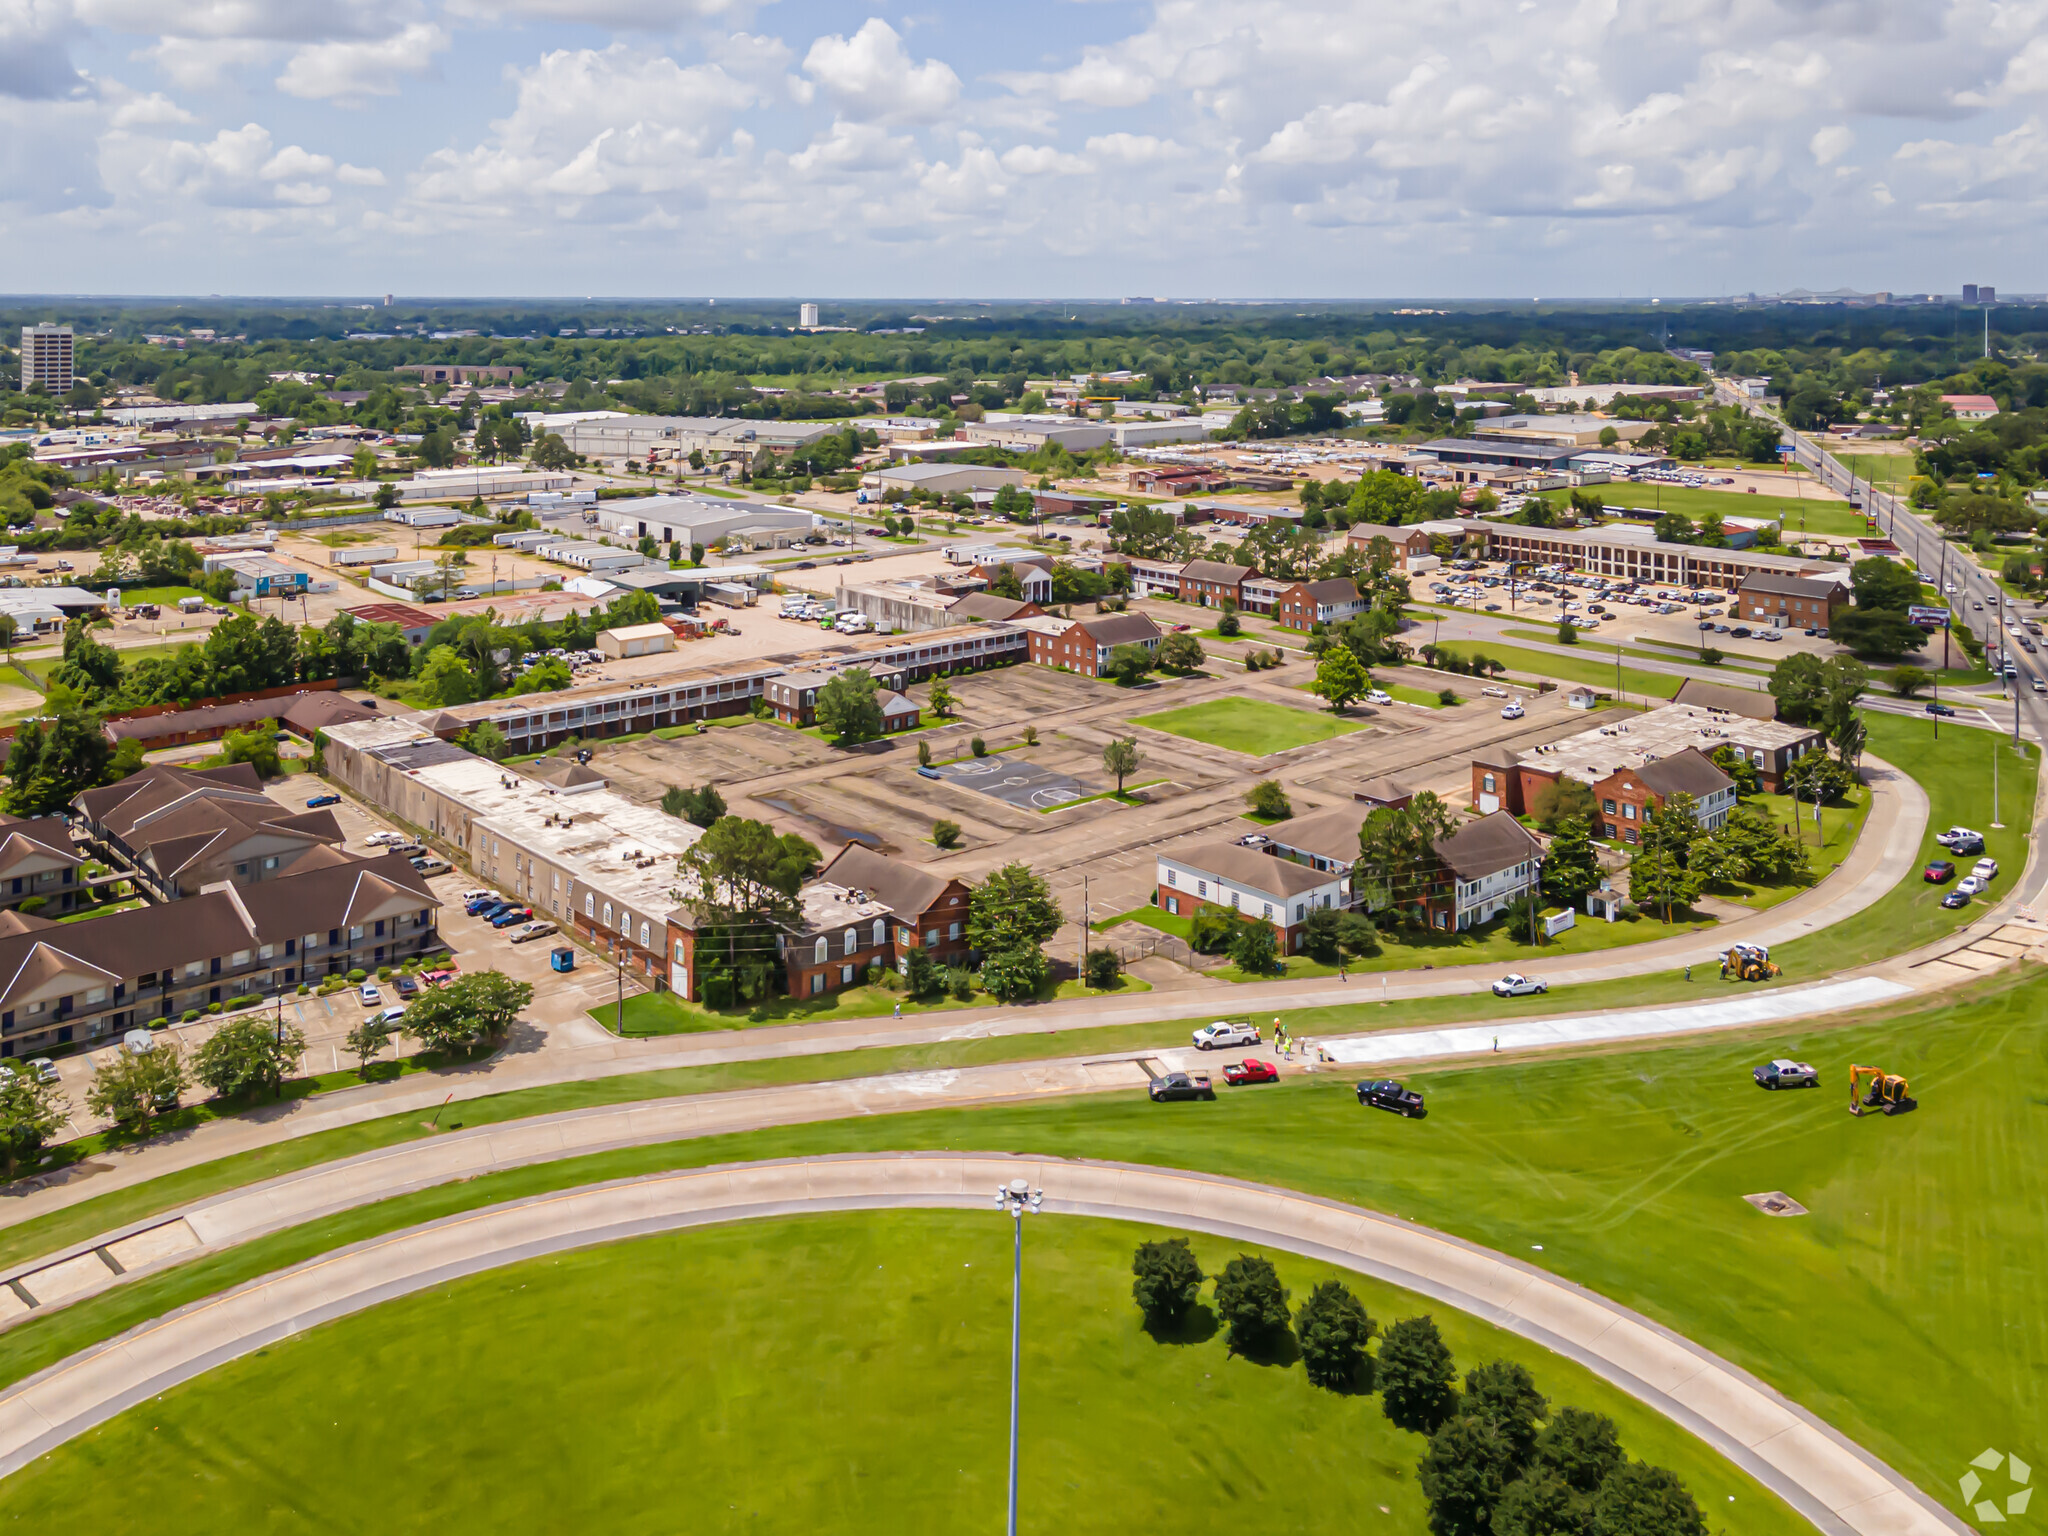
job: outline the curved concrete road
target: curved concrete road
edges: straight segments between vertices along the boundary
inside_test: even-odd
[[[747,1164],[652,1176],[543,1196],[444,1219],[320,1257],[183,1309],[59,1363],[0,1394],[0,1475],[6,1475],[134,1404],[293,1333],[471,1273],[549,1253],[656,1232],[749,1218],[855,1209],[989,1209],[992,1188],[1016,1176],[1047,1189],[1046,1211],[1127,1220],[1229,1237],[1314,1257],[1410,1289],[1523,1335],[1579,1362],[1708,1442],[1831,1536],[1953,1536],[1968,1529],[1890,1468],[1746,1372],[1624,1307],[1512,1258],[1404,1221],[1296,1192],[1179,1170],[990,1155],[905,1152]]]

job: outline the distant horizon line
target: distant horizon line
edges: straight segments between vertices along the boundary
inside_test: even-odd
[[[949,305],[973,308],[1051,308],[1065,305],[1112,309],[1227,307],[1268,308],[1296,305],[1351,307],[1408,306],[1612,306],[1745,305],[1790,299],[1815,304],[1839,303],[1871,308],[1965,302],[1963,295],[1895,290],[1797,289],[1745,291],[1739,294],[1646,294],[1638,296],[1557,295],[1553,296],[1427,295],[1251,297],[1120,296],[1110,297],[807,297],[801,293],[757,295],[668,295],[430,294],[334,293],[312,294],[38,292],[0,294],[0,308],[56,303],[137,304],[221,304],[314,305],[374,311],[402,305],[640,305],[761,307],[810,305],[896,309],[908,305]],[[2048,293],[2016,293],[1990,299],[1990,305],[2048,303]]]

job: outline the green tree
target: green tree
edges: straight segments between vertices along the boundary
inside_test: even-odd
[[[1118,795],[1122,795],[1127,777],[1137,771],[1144,758],[1135,736],[1111,739],[1103,748],[1101,760],[1105,771],[1115,775]]]
[[[1889,669],[1884,675],[1887,684],[1897,697],[1911,699],[1934,682],[1933,674],[1918,666],[1902,665]]]
[[[672,786],[665,792],[660,804],[665,813],[706,829],[726,814],[726,804],[714,785],[708,782],[700,788]]]
[[[518,1013],[531,1003],[534,990],[531,984],[514,981],[498,971],[470,972],[445,985],[422,992],[407,1009],[402,1025],[405,1034],[419,1042],[423,1049],[447,1053],[467,1052],[502,1037],[516,1020]]]
[[[1568,1406],[1560,1408],[1539,1433],[1534,1450],[1532,1471],[1551,1473],[1576,1493],[1591,1497],[1608,1475],[1625,1461],[1616,1426],[1607,1416]]]
[[[511,743],[501,728],[491,721],[485,720],[476,723],[457,737],[458,743],[477,755],[492,761],[501,761],[511,753]]]
[[[1168,670],[1184,674],[1193,672],[1203,665],[1206,656],[1200,643],[1191,633],[1175,632],[1164,637],[1158,646],[1157,659],[1160,666]]]
[[[1375,924],[1364,911],[1353,909],[1338,914],[1336,940],[1344,952],[1354,957],[1363,957],[1378,953],[1380,947]]]
[[[430,650],[417,678],[420,693],[426,702],[439,707],[447,707],[473,701],[477,696],[477,680],[459,652],[450,645],[437,645]]]
[[[0,1081],[0,1157],[4,1157],[7,1175],[12,1176],[20,1167],[36,1158],[46,1143],[63,1129],[70,1112],[69,1102],[55,1084],[45,1083],[33,1072],[18,1071]]]
[[[1219,618],[1216,626],[1219,637],[1234,638],[1241,634],[1242,626],[1240,618],[1234,610],[1226,608]]]
[[[1271,820],[1287,819],[1292,816],[1291,803],[1283,788],[1277,780],[1265,780],[1255,784],[1242,796],[1252,814]]]
[[[1688,907],[1699,896],[1703,882],[1701,876],[1687,869],[1680,855],[1662,847],[1646,845],[1637,848],[1629,867],[1629,898],[1643,908],[1662,908],[1665,922],[1670,923],[1675,907]]]
[[[1230,1260],[1217,1278],[1214,1291],[1216,1309],[1227,1330],[1230,1351],[1248,1356],[1263,1353],[1273,1348],[1289,1328],[1288,1291],[1282,1287],[1273,1265],[1265,1257],[1241,1254]]]
[[[932,840],[939,849],[952,849],[959,843],[963,830],[958,822],[943,818],[934,821],[932,828]]]
[[[195,1053],[192,1071],[196,1079],[218,1096],[228,1098],[263,1090],[277,1092],[299,1063],[305,1051],[305,1033],[295,1026],[276,1027],[270,1022],[255,1018],[240,1018],[222,1025]]]
[[[1708,1527],[1697,1504],[1680,1479],[1669,1470],[1639,1462],[1626,1462],[1611,1471],[1592,1499],[1590,1536],[1707,1536]]]
[[[1578,627],[1571,622],[1569,615],[1560,615],[1555,640],[1558,645],[1577,645],[1579,637]]]
[[[1590,835],[1590,820],[1585,814],[1565,817],[1556,826],[1541,869],[1541,889],[1546,898],[1561,906],[1578,909],[1588,893],[1598,888],[1603,874]]]
[[[1026,522],[1032,519],[1034,505],[1031,495],[1014,485],[1003,485],[997,489],[991,503],[991,511],[1011,522]]]
[[[152,1050],[137,1055],[122,1049],[96,1071],[86,1093],[87,1107],[95,1114],[114,1121],[125,1129],[138,1129],[156,1115],[174,1110],[186,1082],[185,1064],[175,1045],[159,1038]]]
[[[815,710],[820,724],[835,735],[837,745],[846,746],[873,739],[882,733],[883,717],[876,683],[867,669],[855,667],[839,673],[819,691]]]
[[[800,919],[797,892],[820,856],[817,848],[795,834],[779,835],[765,823],[728,815],[715,821],[677,863],[683,894],[726,938],[728,968],[737,971],[737,948],[743,929],[791,929]]]
[[[1156,664],[1152,650],[1143,644],[1132,642],[1117,645],[1112,649],[1106,670],[1106,674],[1125,686],[1134,686],[1144,681]]]
[[[231,732],[223,739],[221,755],[224,764],[247,762],[254,767],[261,778],[277,778],[282,771],[275,733],[265,725],[246,730]]]
[[[1026,600],[1022,579],[1013,564],[1006,562],[999,566],[988,582],[988,592],[992,596],[1020,602]]]
[[[1518,1473],[1531,1459],[1541,1424],[1548,1409],[1548,1401],[1537,1388],[1529,1371],[1518,1363],[1498,1359],[1467,1372],[1462,1412],[1470,1412],[1489,1419],[1506,1439],[1511,1449],[1513,1466]]]
[[[1231,937],[1229,951],[1231,960],[1244,974],[1254,976],[1271,974],[1277,967],[1279,956],[1279,937],[1271,923],[1253,920],[1239,923]]]
[[[394,1026],[384,1021],[381,1014],[371,1014],[346,1034],[342,1047],[358,1060],[358,1076],[367,1076],[367,1068],[389,1043],[394,1032]]]
[[[1386,1417],[1399,1428],[1431,1435],[1448,1419],[1457,1401],[1454,1361],[1431,1317],[1426,1315],[1398,1320],[1385,1332],[1376,1360],[1376,1379]]]
[[[1583,1536],[1590,1517],[1590,1501],[1575,1494],[1561,1479],[1552,1473],[1532,1471],[1506,1484],[1490,1514],[1490,1536]]]
[[[1490,1536],[1492,1513],[1516,1472],[1512,1446],[1499,1427],[1488,1417],[1461,1409],[1434,1431],[1427,1449],[1418,1466],[1418,1485],[1430,1504],[1429,1526],[1434,1536]]]
[[[12,614],[0,614],[0,649],[4,649],[7,654],[11,655],[11,647],[18,630],[18,623]]]
[[[1733,781],[1739,798],[1758,793],[1760,782],[1756,768],[1742,749],[1726,745],[1714,749],[1709,755],[1710,761]]]
[[[1198,1302],[1200,1289],[1206,1278],[1187,1238],[1179,1237],[1138,1244],[1132,1263],[1133,1282],[1132,1296],[1148,1324],[1165,1332],[1177,1328]]]
[[[1339,1391],[1356,1383],[1367,1361],[1366,1346],[1375,1328],[1362,1302],[1341,1282],[1332,1280],[1318,1284],[1296,1317],[1295,1329],[1306,1373],[1312,1384]]]
[[[7,760],[8,784],[0,806],[13,815],[32,816],[65,811],[78,794],[114,778],[111,768],[112,749],[103,735],[99,718],[80,709],[74,691],[53,687],[45,703],[56,712],[47,718],[25,720],[18,729]]]
[[[1920,578],[1915,570],[1905,564],[1882,557],[1872,557],[1855,562],[1850,569],[1850,582],[1856,607],[1860,610],[1887,610],[1903,613],[1908,607],[1922,602]]]
[[[1351,650],[1345,645],[1332,645],[1319,658],[1315,679],[1310,689],[1328,703],[1333,713],[1339,712],[1369,689],[1372,681]]]
[[[558,433],[548,432],[533,443],[530,455],[531,462],[536,468],[555,471],[567,470],[574,466],[576,458]]]
[[[1544,784],[1531,798],[1529,807],[1530,813],[1544,832],[1554,832],[1563,821],[1574,818],[1590,821],[1596,808],[1597,801],[1591,789],[1581,781],[1561,775],[1557,780]]]
[[[1083,967],[1087,985],[1095,990],[1105,990],[1115,985],[1122,968],[1121,959],[1115,950],[1107,948],[1094,948],[1085,954]]]
[[[971,947],[982,953],[983,983],[990,994],[1004,1001],[1035,993],[1044,983],[1050,971],[1040,946],[1057,932],[1065,920],[1047,882],[1022,862],[1012,862],[991,872],[970,891],[967,936]]]
[[[1338,958],[1342,940],[1342,924],[1344,913],[1335,907],[1317,907],[1309,912],[1303,926],[1303,950],[1319,963],[1334,963]]]
[[[956,702],[955,697],[946,680],[942,677],[933,681],[929,693],[928,707],[935,717],[944,718],[950,715]]]
[[[1831,625],[1830,636],[1860,658],[1889,659],[1919,651],[1926,645],[1926,632],[1900,612],[1855,608],[1839,614]]]

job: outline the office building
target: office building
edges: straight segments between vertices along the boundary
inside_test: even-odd
[[[70,391],[74,383],[74,334],[71,327],[51,324],[23,326],[21,353],[21,387],[24,392],[40,387],[50,395],[63,395]]]
[[[815,328],[819,325],[819,306],[815,303],[802,303],[800,307],[800,328],[810,329]]]

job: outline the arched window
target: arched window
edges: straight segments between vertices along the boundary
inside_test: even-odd
[[[594,896],[587,892],[585,898],[585,913],[586,917],[590,917],[594,915]]]
[[[608,928],[612,926],[614,918],[614,908],[612,903],[608,902],[604,904],[603,915],[604,925]]]
[[[643,947],[647,946],[650,940],[650,931],[649,924],[643,920],[639,926],[639,942]]]
[[[854,954],[858,946],[857,931],[853,928],[849,928],[843,933],[844,952],[848,955]]]
[[[631,937],[633,918],[631,912],[621,908],[619,924],[619,931],[624,936]]]
[[[886,923],[884,919],[877,918],[873,924],[873,931],[872,944],[876,947],[882,947],[886,942]]]
[[[814,951],[814,963],[822,964],[827,962],[829,955],[829,942],[827,938],[821,935],[815,942]]]

